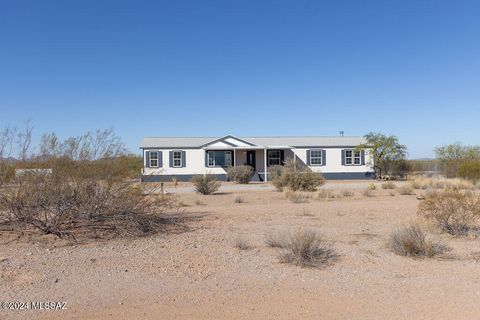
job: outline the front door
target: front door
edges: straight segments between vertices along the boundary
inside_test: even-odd
[[[251,151],[247,151],[246,156],[246,165],[253,167],[254,171],[256,171],[256,165],[255,150]]]

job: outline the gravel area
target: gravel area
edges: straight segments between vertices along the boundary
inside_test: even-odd
[[[396,256],[385,245],[390,233],[398,225],[416,219],[417,196],[390,195],[390,190],[376,190],[373,197],[365,197],[352,185],[359,182],[345,182],[340,189],[351,188],[356,194],[352,197],[326,201],[310,199],[304,203],[295,204],[286,199],[282,193],[266,189],[233,191],[211,196],[200,196],[193,193],[178,193],[184,205],[184,214],[192,218],[188,232],[163,234],[139,239],[126,238],[75,245],[70,245],[51,236],[25,236],[16,241],[0,245],[0,295],[4,301],[66,301],[67,310],[0,311],[0,319],[379,319],[476,319],[480,311],[479,241],[474,239],[451,238],[440,234],[432,234],[452,247],[452,251],[437,259],[414,259]],[[280,263],[278,259],[279,250],[265,246],[265,236],[274,231],[294,230],[300,228],[318,229],[339,255],[338,260],[322,269],[303,268]],[[250,250],[239,250],[233,245],[236,238],[242,238],[252,246]],[[14,235],[3,233],[1,239],[3,244]],[[235,203],[235,197],[242,197],[244,203]]]

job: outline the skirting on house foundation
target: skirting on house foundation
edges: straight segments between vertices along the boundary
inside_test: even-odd
[[[326,180],[356,180],[375,179],[375,176],[373,172],[359,172],[357,173],[346,172],[342,173],[322,173]],[[194,175],[142,175],[142,182],[168,182],[175,178],[179,181],[190,181]],[[220,181],[228,181],[228,178],[226,174],[216,174],[216,179]],[[259,179],[255,179],[256,177],[251,181],[259,181]],[[263,180],[263,175],[261,176],[262,180]]]

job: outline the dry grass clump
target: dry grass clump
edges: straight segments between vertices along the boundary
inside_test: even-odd
[[[236,196],[234,200],[234,203],[245,203],[245,201],[244,197],[240,196]]]
[[[407,184],[408,185],[404,185],[399,188],[398,189],[398,193],[401,195],[413,195],[415,194],[414,189],[412,186]]]
[[[279,257],[280,262],[285,263],[289,263],[303,267],[314,267],[316,268],[324,266],[336,258],[336,255],[334,251],[330,246],[320,235],[317,231],[300,229],[290,234],[283,247],[282,248],[282,252]]]
[[[273,232],[275,233],[270,233],[266,235],[265,240],[266,245],[273,248],[284,248],[286,245],[287,234],[279,232]]]
[[[215,193],[220,188],[221,184],[221,183],[217,181],[215,176],[210,174],[207,174],[203,175],[197,175],[192,178],[192,182],[194,186],[195,191],[201,194],[205,195],[209,195]]]
[[[340,194],[341,196],[347,198],[352,197],[356,194],[352,191],[348,190],[342,190]]]
[[[148,190],[120,180],[101,180],[93,178],[83,178],[66,176],[59,172],[54,171],[50,174],[37,174],[31,173],[15,178],[9,187],[4,189],[0,195],[0,220],[7,224],[15,230],[23,231],[33,227],[45,234],[52,234],[60,238],[67,238],[75,240],[81,235],[87,238],[97,238],[112,235],[126,235],[141,236],[155,233],[164,229],[170,221],[165,217],[164,213],[177,211],[180,207],[174,198],[159,194],[153,190]]]
[[[333,199],[337,197],[337,195],[333,192],[331,190],[321,189],[315,194],[314,198],[318,200],[328,200]]]
[[[304,203],[308,202],[309,196],[306,195],[306,194],[296,191],[294,191],[288,190],[284,192],[285,197],[293,203]]]
[[[201,199],[197,198],[194,200],[194,204],[198,206],[202,206],[205,205],[204,201],[203,203]]]
[[[432,257],[446,251],[446,246],[427,239],[426,234],[418,224],[411,224],[411,225],[398,229],[391,233],[389,240],[389,246],[397,255],[413,257]]]
[[[382,183],[381,187],[386,190],[389,189],[394,189],[396,188],[396,184],[393,182],[390,181]]]
[[[362,195],[364,195],[366,197],[374,197],[375,195],[374,189],[373,191],[370,187],[368,187],[362,191]]]
[[[435,189],[439,190],[449,188],[447,189],[466,190],[471,190],[475,189],[475,185],[470,181],[462,179],[457,178],[453,179],[439,178],[435,178],[417,177],[410,183],[414,189],[419,189],[423,190],[430,189]]]
[[[248,250],[252,248],[250,244],[242,237],[236,237],[234,241],[234,247],[240,250]]]
[[[478,228],[477,223],[480,216],[480,197],[472,192],[461,192],[457,190],[448,190],[438,192],[438,191],[427,193],[424,200],[420,203],[418,210],[418,214],[427,219],[434,222],[441,230],[452,235],[466,235],[472,230]]]

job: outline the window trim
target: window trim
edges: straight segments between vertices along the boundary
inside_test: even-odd
[[[225,167],[233,166],[233,151],[231,150],[207,150],[207,167],[211,168],[216,167],[227,168]],[[228,165],[217,165],[215,161],[215,157],[213,156],[214,157],[210,156],[213,154],[213,155],[217,152],[224,152],[225,158],[226,161],[226,154],[229,153],[230,155],[230,164]],[[213,163],[213,164],[210,163],[211,159]]]
[[[183,154],[181,150],[172,150],[172,167],[175,168],[181,168],[183,163]],[[176,153],[180,155],[180,157],[179,158],[175,158],[175,155]],[[175,162],[176,160],[179,161],[179,165],[175,165]]]
[[[345,154],[345,166],[362,166],[362,152],[361,150],[351,149],[346,149],[344,150]],[[352,152],[352,156],[351,157],[347,157],[347,152],[350,151]],[[347,159],[351,159],[351,163],[347,163]],[[355,160],[358,159],[358,163],[355,163]],[[356,155],[358,152],[358,156]]]
[[[310,158],[309,160],[310,166],[323,166],[324,161],[323,156],[323,149],[310,149],[310,153],[309,154]],[[316,162],[315,165],[312,161],[313,158],[318,159],[318,158],[320,159],[320,163],[317,164]],[[320,152],[320,156],[313,157],[312,154],[314,152]]]
[[[156,150],[150,150],[149,149],[148,154],[149,152],[148,157],[149,164],[148,162],[148,167],[156,168],[160,167],[159,165],[160,151]],[[158,165],[152,165],[152,160],[156,160],[157,164]],[[156,159],[152,159],[152,153],[155,153],[156,155]]]
[[[269,167],[277,165],[282,165],[282,150],[273,149],[271,150],[267,150],[267,167]],[[278,152],[278,157],[274,157],[272,158],[270,155],[271,152]],[[271,164],[270,161],[271,159],[278,159],[278,164]]]

